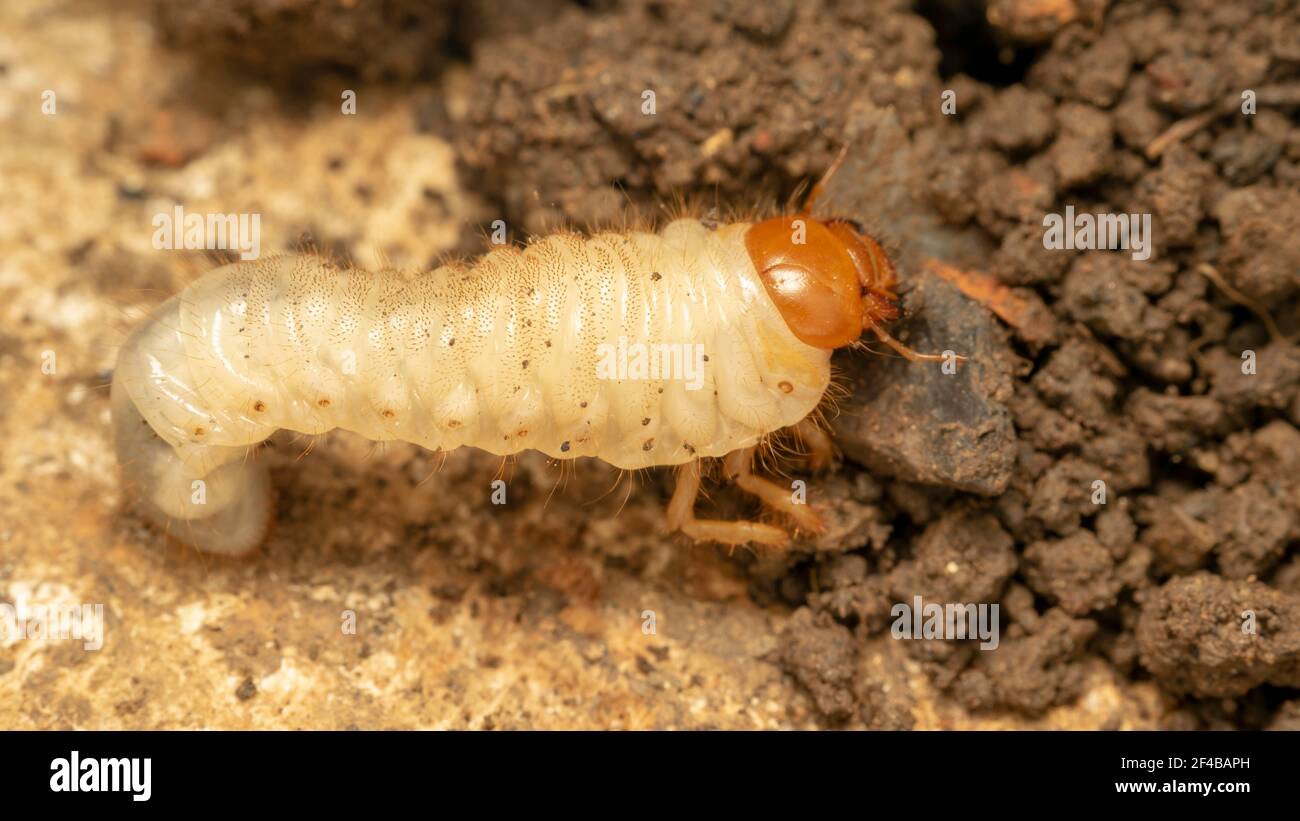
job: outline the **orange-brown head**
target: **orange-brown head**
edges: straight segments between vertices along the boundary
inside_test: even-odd
[[[853,223],[841,219],[819,220],[803,215],[770,218],[750,226],[745,236],[746,248],[770,296],[792,332],[804,343],[818,348],[833,349],[854,343],[865,329],[898,318],[895,270],[880,245]]]

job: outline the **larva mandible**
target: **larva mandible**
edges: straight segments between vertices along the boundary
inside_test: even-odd
[[[126,485],[151,523],[206,552],[236,555],[254,549],[266,537],[274,513],[267,468],[250,458],[252,449],[280,428],[312,435],[340,427],[377,440],[406,440],[434,450],[470,445],[499,455],[535,448],[558,460],[592,455],[623,469],[680,464],[677,488],[667,512],[670,527],[702,540],[784,544],[787,533],[766,523],[697,520],[693,513],[701,457],[725,457],[724,474],[806,528],[817,528],[815,513],[791,503],[788,491],[749,472],[750,452],[765,436],[806,419],[829,386],[832,349],[854,344],[866,328],[910,358],[919,357],[883,332],[882,323],[897,317],[894,270],[879,244],[847,220],[814,220],[810,208],[843,153],[796,215],[707,227],[696,219],[676,219],[658,232],[560,233],[491,251],[470,266],[444,266],[424,275],[344,270],[315,255],[280,256],[225,265],[196,280],[132,333],[119,353],[111,390],[116,450]],[[680,372],[612,373],[600,366],[610,351],[654,351]],[[702,352],[694,385],[682,378],[692,352]]]

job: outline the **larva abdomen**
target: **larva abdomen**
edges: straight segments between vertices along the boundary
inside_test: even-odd
[[[746,223],[708,230],[695,220],[677,220],[658,234],[636,232],[549,236],[525,248],[498,248],[471,267],[446,266],[424,275],[342,270],[315,256],[286,256],[228,265],[197,280],[132,335],[120,353],[113,386],[119,453],[129,481],[145,499],[145,513],[206,550],[241,553],[262,537],[271,506],[244,498],[267,480],[248,459],[250,448],[281,427],[312,434],[343,427],[374,439],[403,439],[434,449],[469,445],[502,455],[533,447],[559,459],[593,455],[623,469],[679,464],[701,456],[722,456],[801,419],[815,408],[829,382],[829,351],[800,342],[773,304],[745,247]],[[193,502],[196,480],[207,493]]]

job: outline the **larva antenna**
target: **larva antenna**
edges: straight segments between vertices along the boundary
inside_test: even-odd
[[[841,148],[836,157],[818,182],[813,185],[798,215],[802,217],[810,217],[816,202],[823,193],[831,180],[840,169],[845,161],[851,144],[846,142]]]
[[[891,335],[881,327],[873,324],[870,328],[882,342],[909,361],[944,361],[946,357],[942,354],[923,354],[915,351]],[[967,356],[952,354],[953,358],[962,362],[967,361]]]

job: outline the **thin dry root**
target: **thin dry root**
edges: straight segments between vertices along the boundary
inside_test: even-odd
[[[844,143],[837,155],[818,182],[814,184],[800,210],[798,215],[807,217],[811,215],[816,202],[826,189],[832,179],[840,169],[845,161],[850,147],[850,143]]]
[[[977,270],[960,268],[933,258],[926,258],[923,264],[925,269],[954,285],[964,294],[990,310],[1004,322],[1019,331],[1026,341],[1040,340],[1045,341],[1053,339],[1056,334],[1055,322],[1050,313],[1041,310],[1041,304],[1034,303],[1018,292],[987,273]]]

